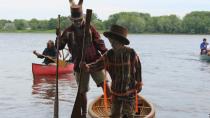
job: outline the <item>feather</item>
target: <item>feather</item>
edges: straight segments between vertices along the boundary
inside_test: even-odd
[[[71,6],[75,5],[75,4],[74,0],[69,0],[69,2]]]
[[[79,1],[78,5],[82,5],[83,4],[83,0],[79,0]]]

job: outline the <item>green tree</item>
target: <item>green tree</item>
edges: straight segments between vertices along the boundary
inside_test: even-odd
[[[32,30],[37,30],[38,28],[39,21],[36,19],[34,18],[29,21],[29,26],[30,26]]]
[[[0,30],[4,30],[3,29],[6,23],[11,23],[11,21],[10,20],[6,20],[2,19],[1,21],[0,19]]]
[[[143,18],[131,15],[126,15],[124,16],[120,16],[116,23],[117,24],[125,27],[128,28],[128,31],[134,33],[139,33],[144,32],[146,24]]]
[[[92,17],[91,21],[92,19],[92,23],[96,28],[98,30],[104,30],[104,26],[102,20],[98,19],[97,15],[94,13],[93,13]]]
[[[62,21],[60,21],[61,23],[61,29],[63,30],[68,27],[70,26],[71,22],[69,18],[69,17],[62,16],[60,20]]]
[[[42,20],[38,21],[38,24],[37,29],[40,30],[47,30],[48,28],[48,20]]]
[[[4,32],[5,31],[11,32],[16,31],[16,27],[14,23],[6,23],[3,28]]]
[[[144,14],[135,12],[123,12],[119,13],[111,15],[107,21],[104,21],[104,25],[107,30],[112,24],[116,24],[121,25],[128,28],[129,32],[136,33],[140,33],[145,31],[146,25],[147,25],[145,19],[147,18],[145,17],[146,15],[148,19],[150,16],[148,14]]]
[[[48,29],[51,30],[56,28],[57,24],[57,19],[51,18],[48,22]]]
[[[209,34],[210,32],[210,12],[204,11],[195,11],[197,12],[192,12],[186,15],[183,19],[182,26],[184,30],[184,33],[203,34]]]
[[[14,21],[15,27],[16,25],[17,30],[23,30],[29,28],[29,25],[27,21],[22,19],[15,19]]]
[[[168,33],[179,33],[181,29],[181,20],[175,15],[169,15],[171,16],[166,16],[152,17],[153,32],[152,30],[152,32]]]
[[[29,26],[30,26],[32,30],[47,30],[49,25],[48,24],[48,20],[43,20],[31,19],[29,22]]]

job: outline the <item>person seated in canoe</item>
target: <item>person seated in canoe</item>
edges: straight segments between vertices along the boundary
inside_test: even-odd
[[[201,56],[203,54],[207,54],[207,45],[209,45],[209,43],[208,43],[206,38],[204,38],[202,43],[200,45],[201,53],[200,51]]]
[[[100,70],[101,68],[105,68],[109,73],[112,81],[111,86],[112,99],[111,114],[111,118],[120,118],[121,116],[124,118],[134,118],[135,110],[136,112],[135,105],[138,104],[137,99],[134,99],[137,97],[137,93],[141,91],[142,87],[142,83],[141,64],[140,60],[134,49],[131,48],[126,46],[124,46],[130,43],[128,39],[127,38],[127,29],[121,26],[117,25],[112,25],[110,31],[106,32],[103,33],[104,36],[109,39],[110,44],[111,42],[112,49],[109,50],[99,59],[96,62],[88,64],[81,63],[80,66],[89,72]]]
[[[56,49],[53,41],[51,40],[50,39],[47,43],[47,46],[44,50],[42,54],[37,53],[35,49],[33,52],[38,58],[39,58],[43,59],[44,57],[44,59],[43,63],[47,65],[49,64],[56,63],[51,59],[55,59],[56,57]]]

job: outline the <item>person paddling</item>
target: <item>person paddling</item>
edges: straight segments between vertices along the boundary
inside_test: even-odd
[[[208,43],[206,38],[204,38],[202,43],[200,45],[201,53],[200,51],[201,56],[203,54],[207,54],[207,45],[209,45],[209,43]]]
[[[47,46],[44,50],[42,54],[37,53],[35,49],[33,52],[33,54],[34,54],[39,58],[43,59],[44,57],[44,59],[43,63],[46,64],[46,65],[55,63],[53,60],[48,58],[48,56],[55,59],[56,57],[56,49],[53,41],[51,40],[50,39],[47,43]]]

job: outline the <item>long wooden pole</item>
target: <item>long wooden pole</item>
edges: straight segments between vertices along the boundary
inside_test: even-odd
[[[54,118],[59,118],[59,102],[58,87],[58,71],[59,67],[58,69],[59,65],[59,45],[60,33],[59,33],[56,39],[57,43],[56,50],[57,51],[56,58],[56,62],[57,60],[56,64],[57,62],[56,67],[56,92],[54,104]],[[58,15],[58,28],[60,31],[60,15]]]
[[[82,69],[80,69],[80,74],[79,78],[78,89],[76,99],[74,104],[73,109],[71,116],[71,118],[81,118],[82,114],[81,113],[81,108],[82,104],[80,92],[80,88],[81,84],[80,84],[82,80]],[[85,30],[83,38],[82,54],[81,61],[82,62],[84,62],[85,58],[86,44],[87,46],[86,41],[87,43],[86,39],[87,40],[86,38],[86,34],[89,33],[90,21],[91,21],[92,11],[91,9],[87,9],[86,14],[85,26]]]

